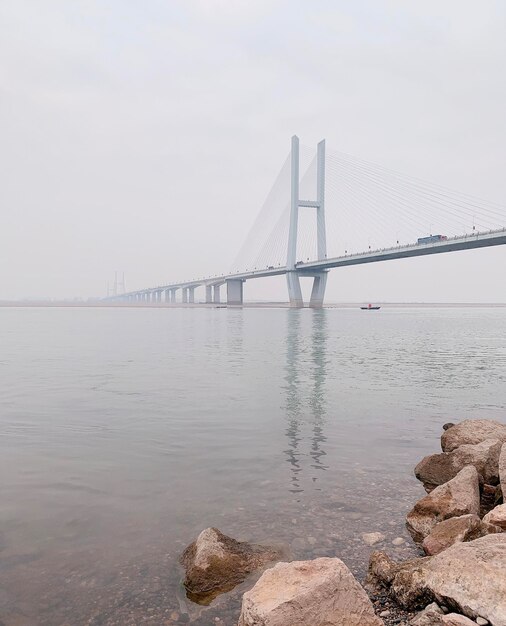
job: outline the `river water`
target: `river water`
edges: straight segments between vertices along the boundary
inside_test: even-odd
[[[506,308],[412,308],[368,312],[335,307],[323,310],[192,308],[0,308],[0,626],[56,626],[154,624],[183,624],[231,626],[237,622],[241,588],[204,609],[187,601],[181,588],[178,556],[204,527],[215,526],[238,539],[284,546],[294,559],[328,555],[341,557],[360,578],[364,575],[370,549],[360,537],[363,532],[381,531],[387,538],[378,546],[401,558],[415,553],[404,529],[404,515],[424,492],[413,476],[413,467],[423,455],[437,451],[442,423],[470,417],[504,418],[506,398]],[[404,537],[406,544],[395,548],[393,538]]]

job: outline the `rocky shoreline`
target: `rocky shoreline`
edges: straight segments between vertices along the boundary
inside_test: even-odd
[[[503,496],[506,492],[506,425],[496,421],[480,419],[444,425],[441,440],[442,452],[425,457],[414,469],[428,494],[417,502],[406,517],[407,528],[420,552],[419,558],[395,562],[383,550],[371,553],[367,578],[363,587],[339,558],[325,557],[304,561],[291,561],[283,548],[239,542],[212,528],[206,529],[183,553],[181,562],[185,570],[184,586],[190,599],[206,604],[246,580],[252,572],[263,572],[253,587],[244,593],[238,626],[417,626],[456,626],[477,625],[506,626],[506,507]],[[381,533],[364,533],[362,540],[372,546],[383,540]]]

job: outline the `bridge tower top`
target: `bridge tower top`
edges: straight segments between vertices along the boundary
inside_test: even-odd
[[[299,208],[308,207],[316,209],[317,231],[317,260],[323,260],[327,257],[325,213],[325,140],[320,141],[317,146],[317,167],[316,200],[301,200],[299,196],[300,175],[299,166],[299,138],[294,135],[291,141],[291,203],[287,258],[287,270],[294,270],[297,260],[298,218]]]

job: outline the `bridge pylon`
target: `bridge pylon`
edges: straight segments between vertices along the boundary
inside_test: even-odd
[[[287,283],[290,303],[291,307],[300,308],[304,306],[300,282],[300,276],[313,276],[314,280],[309,307],[318,308],[323,306],[327,277],[327,270],[308,273],[297,268],[298,213],[300,207],[316,209],[317,231],[317,260],[327,259],[325,213],[325,139],[319,142],[317,148],[317,187],[316,200],[301,200],[299,196],[300,177],[299,166],[299,140],[297,136],[293,136],[291,142],[291,201],[290,220],[287,255]]]

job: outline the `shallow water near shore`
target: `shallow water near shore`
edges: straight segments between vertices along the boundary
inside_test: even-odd
[[[188,602],[180,585],[179,555],[204,527],[213,526],[238,539],[287,546],[293,559],[338,555],[362,579],[371,548],[362,541],[361,533],[379,531],[387,537],[379,546],[402,558],[416,553],[404,529],[404,515],[424,492],[413,476],[413,467],[423,455],[438,451],[442,423],[473,417],[504,419],[506,394],[506,317],[504,308],[383,308],[377,312],[332,308],[319,311],[282,309],[56,308],[0,309],[0,626],[184,624],[231,626],[237,623],[242,588],[203,608]],[[404,537],[406,544],[395,548],[393,538]]]

